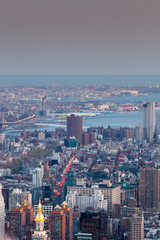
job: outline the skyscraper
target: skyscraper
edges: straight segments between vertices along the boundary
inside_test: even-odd
[[[4,199],[2,195],[2,187],[0,184],[0,239],[4,240],[5,230],[5,206]]]
[[[133,214],[132,218],[131,227],[131,236],[132,238],[130,239],[135,240],[143,240],[144,238],[144,217],[142,213],[137,213],[139,214]]]
[[[81,117],[76,116],[73,114],[72,113],[70,117],[67,117],[67,138],[69,141],[69,138],[75,136],[79,143],[82,144],[82,122],[83,118]]]
[[[49,218],[49,227],[51,238],[51,239],[58,240],[58,239],[65,240],[71,240],[73,239],[72,234],[72,210],[68,206],[66,202],[63,202],[61,206],[61,207],[58,205],[56,205]]]
[[[37,187],[41,187],[42,185],[42,170],[39,168],[35,168],[35,170],[33,170],[33,185],[35,185]]]
[[[66,234],[66,221],[65,214],[59,205],[56,205],[49,218],[49,228],[51,240],[52,239],[59,240],[57,239],[65,240]]]
[[[153,140],[155,129],[155,102],[147,102],[149,103],[144,103],[143,106],[143,128],[145,128],[147,132],[147,141],[149,142],[153,142]]]
[[[99,238],[100,240],[100,218],[98,212],[90,211],[86,211],[81,213],[80,222],[80,231],[83,233],[91,233],[92,235],[92,239],[98,240]]]
[[[159,142],[160,140],[160,112],[157,113],[156,127],[156,137]]]
[[[50,180],[50,172],[48,163],[47,160],[44,164],[44,172],[43,181],[49,182]]]
[[[34,211],[31,205],[27,205],[27,199],[26,201],[25,199],[24,204],[22,207],[18,202],[16,208],[13,208],[9,214],[10,232],[11,237],[16,237],[14,238],[22,239],[26,237],[27,232],[30,232],[31,228],[32,230],[33,218],[33,213]]]
[[[72,211],[71,209],[65,201],[61,204],[61,208],[64,212],[66,216],[66,240],[71,240],[73,239],[72,232],[72,220],[73,222],[72,215]]]
[[[120,209],[121,226],[122,233],[128,232],[129,233],[131,232],[132,222],[132,216],[135,214],[140,214],[142,213],[142,209],[135,207],[121,206]]]
[[[150,168],[141,168],[140,171],[139,191],[139,202],[141,207],[143,207],[143,209],[160,209],[160,169]]]
[[[97,211],[96,212],[91,209],[81,212],[80,223],[80,229],[81,233],[88,233],[92,234],[92,239],[98,240],[101,239],[108,239],[108,235],[110,234],[110,229],[109,231],[110,226],[110,222],[112,227],[112,223],[108,217],[108,214],[105,210]]]
[[[22,239],[22,230],[21,232],[22,226],[26,225],[26,214],[21,207],[17,205],[17,208],[16,209],[12,209],[10,213],[10,233],[12,237],[19,237],[17,238]]]

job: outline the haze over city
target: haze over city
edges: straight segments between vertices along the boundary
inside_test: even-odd
[[[37,0],[0,0],[0,7],[0,240],[107,240],[143,240],[160,239],[160,70],[159,66],[160,60],[160,0]]]
[[[160,50],[159,46],[160,38],[160,17],[159,13],[160,5],[160,0],[136,0],[132,1],[124,0],[85,0],[46,0],[29,0],[25,1],[17,0],[2,0],[0,3],[0,27],[1,31],[0,42],[0,50],[1,54],[0,63],[0,74],[21,74],[30,75],[34,74],[39,75],[43,74],[48,75],[54,75],[58,74],[62,75],[97,74],[160,74],[159,66],[160,58]]]

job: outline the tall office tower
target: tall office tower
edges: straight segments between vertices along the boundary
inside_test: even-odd
[[[95,132],[90,132],[90,143],[94,143],[95,141]]]
[[[129,234],[131,231],[131,226],[132,218],[133,214],[138,214],[142,213],[142,209],[136,207],[132,207],[124,206],[122,207],[120,207],[120,214],[121,220],[120,218],[121,225],[121,229],[122,233],[128,232]]]
[[[12,193],[11,194],[11,208],[15,208],[18,202],[21,206],[24,202],[24,200],[26,200],[28,205],[31,205],[32,203],[32,194],[28,191],[23,191],[20,189],[14,189]]]
[[[73,218],[73,214],[71,209],[65,201],[61,204],[61,208],[64,212],[66,216],[66,240],[71,240],[73,239],[72,232],[72,226]]]
[[[33,234],[32,237],[33,240],[47,240],[48,238],[48,236],[45,230],[44,229],[44,223],[45,219],[42,213],[42,206],[40,202],[39,203],[38,208],[38,212],[36,217],[35,219],[36,225],[36,229]]]
[[[49,227],[50,235],[51,239],[58,240],[58,239],[65,240],[66,234],[66,218],[65,214],[59,205],[56,205],[49,218]]]
[[[80,222],[80,229],[81,233],[88,233],[92,234],[92,239],[96,240],[103,239],[108,239],[108,235],[111,233],[109,227],[110,229],[110,225],[108,216],[107,212],[103,211],[100,211],[96,212],[89,210],[87,210],[81,213]]]
[[[43,181],[45,181],[49,182],[50,180],[50,172],[48,162],[45,162],[44,165],[44,172]]]
[[[150,168],[141,168],[140,171],[139,190],[139,202],[141,207],[143,207],[143,209],[160,209],[160,169]]]
[[[35,168],[33,171],[33,186],[34,184],[37,188],[42,186],[42,170],[39,168]]]
[[[34,220],[34,209],[31,205],[27,205],[27,201],[25,199],[24,204],[23,206],[22,204],[23,209],[26,213],[26,225],[30,225]]]
[[[22,226],[21,230],[22,234],[22,238],[25,239],[31,239],[31,233],[34,228],[34,210],[32,206],[31,205],[27,205],[27,201],[25,200],[24,199],[24,204],[22,206],[24,213],[25,211],[26,224]]]
[[[17,237],[18,239],[22,239],[22,228],[25,224],[26,226],[26,213],[23,209],[19,204],[17,204],[17,208],[11,210],[10,214],[9,215],[10,229],[10,233],[12,237]]]
[[[110,231],[109,227],[110,229],[110,223],[111,225],[111,229],[112,229],[112,221],[110,221],[110,219],[108,217],[108,212],[104,210],[101,210],[100,213],[100,234],[102,239],[108,239],[106,238],[112,231],[113,230]]]
[[[56,206],[52,212],[49,218],[49,227],[51,239],[58,240],[58,239],[65,240],[71,240],[73,239],[72,234],[72,212],[70,208],[71,207],[68,207],[66,202],[63,202],[61,206],[57,205]]]
[[[4,240],[5,230],[5,206],[4,199],[2,195],[2,187],[0,184],[0,239]]]
[[[79,143],[82,144],[82,119],[84,118],[76,116],[73,114],[72,113],[70,117],[67,117],[67,138],[69,141],[70,137],[71,137],[75,136]]]
[[[83,144],[84,145],[88,145],[90,142],[90,133],[88,132],[84,132],[83,135],[83,142],[82,140]]]
[[[16,208],[13,208],[9,214],[10,232],[11,236],[13,237],[17,237],[18,239],[22,239],[26,237],[26,234],[30,233],[31,229],[32,229],[32,225],[34,218],[33,219],[34,209],[30,206],[32,205],[27,205],[27,201],[25,199],[23,207],[22,205],[21,207],[19,203],[18,202]]]
[[[143,240],[144,238],[144,217],[142,213],[138,213],[140,214],[133,214],[132,218],[131,227],[131,236],[132,238],[130,239],[135,240]]]
[[[96,212],[90,211],[86,211],[81,213],[80,222],[80,231],[83,233],[91,233],[92,235],[92,239],[98,240],[99,238],[100,240],[100,221],[99,214]]]
[[[147,141],[149,142],[153,142],[153,140],[155,129],[155,102],[147,102],[149,103],[144,103],[143,106],[143,129],[144,127],[147,131]]]
[[[157,113],[156,127],[156,137],[159,142],[160,140],[160,112]]]

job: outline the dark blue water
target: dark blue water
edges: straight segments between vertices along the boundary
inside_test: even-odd
[[[141,127],[142,125],[142,112],[138,111],[140,112],[123,113],[117,112],[119,113],[109,113],[104,115],[88,118],[83,119],[83,126],[84,130],[85,130],[90,127],[95,127],[102,126],[106,128],[107,128],[109,124],[112,127],[133,127],[133,128],[140,125]],[[65,123],[61,125],[58,123],[56,126],[55,122],[53,126],[43,126],[38,128],[28,129],[28,131],[35,131],[33,130],[43,131],[47,130],[48,131],[53,131],[61,126],[62,128],[66,129],[66,123]],[[5,132],[11,134],[11,130],[7,131]]]
[[[109,127],[107,126],[109,125],[114,128],[125,127],[131,127],[133,128],[137,126],[143,126],[142,119],[143,119],[142,112],[140,111],[136,112],[132,112],[128,113],[121,112],[113,113],[109,113],[107,114],[94,117],[88,118],[83,119],[83,126],[84,130],[85,130],[90,127],[95,127],[102,126],[105,128]],[[55,122],[53,126],[43,126],[38,128],[28,129],[28,131],[35,131],[33,130],[43,131],[47,130],[48,131],[53,131],[61,126],[63,128],[66,129],[66,123],[64,123],[61,125],[58,122],[56,126]],[[9,130],[5,132],[11,135],[11,130]],[[160,111],[160,110],[156,110],[156,113]]]
[[[52,84],[58,84],[62,86],[66,86],[73,85],[77,86],[90,85],[107,85],[128,86],[145,86],[156,85],[160,85],[160,76],[158,75],[80,75],[82,76],[75,75],[77,76],[71,75],[50,75],[52,76],[44,75],[0,75],[0,86],[44,86]]]
[[[112,127],[135,127],[141,125],[142,127],[142,112],[138,111],[140,112],[133,112],[127,113],[121,112],[105,114],[106,115],[97,116],[92,118],[84,119],[84,124],[82,124],[86,127],[93,127],[102,126],[106,128],[107,128],[109,124]]]

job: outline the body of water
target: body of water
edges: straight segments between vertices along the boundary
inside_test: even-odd
[[[80,76],[36,76],[4,75],[0,75],[0,86],[45,86],[53,84],[58,84],[62,86],[79,85],[83,86],[84,85],[114,85],[119,86],[117,85],[126,86],[148,86],[152,85],[156,86],[160,85],[160,76],[138,75],[98,75],[90,76],[92,75]],[[115,113],[110,113],[103,115],[90,118],[85,118],[83,121],[83,125],[84,129],[91,127],[95,127],[102,126],[106,128],[110,125],[112,127],[133,127],[141,125],[142,127],[142,112],[138,112],[122,113],[119,112]],[[146,96],[110,96],[104,99],[101,99],[101,101],[109,102],[124,103],[130,103],[147,101],[151,101],[160,102],[160,94],[150,94]],[[42,131],[46,130],[51,131],[55,130],[55,128],[60,127],[66,128],[66,124],[61,125],[53,123],[55,124],[28,130],[32,130],[38,129],[36,130]],[[75,99],[72,100],[75,101]]]
[[[119,112],[115,113],[110,113],[103,115],[98,116],[89,118],[84,118],[83,121],[83,129],[85,130],[90,127],[95,127],[102,126],[105,128],[107,128],[109,124],[112,127],[116,128],[121,127],[131,127],[142,126],[142,112],[138,111],[140,112],[122,113]],[[40,124],[37,123],[36,125],[40,127],[28,129],[26,130],[31,131],[35,131],[33,130],[42,131],[46,131],[44,130],[50,131],[54,131],[55,129],[60,127],[66,129],[66,123],[58,123],[52,122],[54,123],[44,124],[40,123]],[[11,130],[7,130],[6,133],[11,134],[12,131]]]
[[[143,119],[142,112],[140,111],[136,112],[132,112],[128,113],[122,112],[110,113],[103,115],[98,116],[89,118],[84,118],[83,121],[83,129],[85,130],[90,127],[95,127],[102,126],[105,128],[109,127],[107,126],[109,125],[114,128],[124,127],[128,127],[135,128],[136,126],[140,126],[143,127]],[[27,131],[36,131],[34,130],[41,131],[46,131],[44,130],[50,131],[54,131],[55,129],[60,127],[66,129],[66,122],[59,123],[55,122],[51,123],[46,124],[38,123],[36,124],[38,127],[27,129]],[[6,134],[12,134],[12,130],[5,130]],[[156,113],[160,111],[160,109],[155,111],[157,112]]]
[[[122,103],[131,103],[146,102],[144,101],[149,102],[160,102],[160,94],[149,94],[146,96],[142,95],[136,96],[110,96],[107,98],[103,99],[103,101],[107,102]]]

